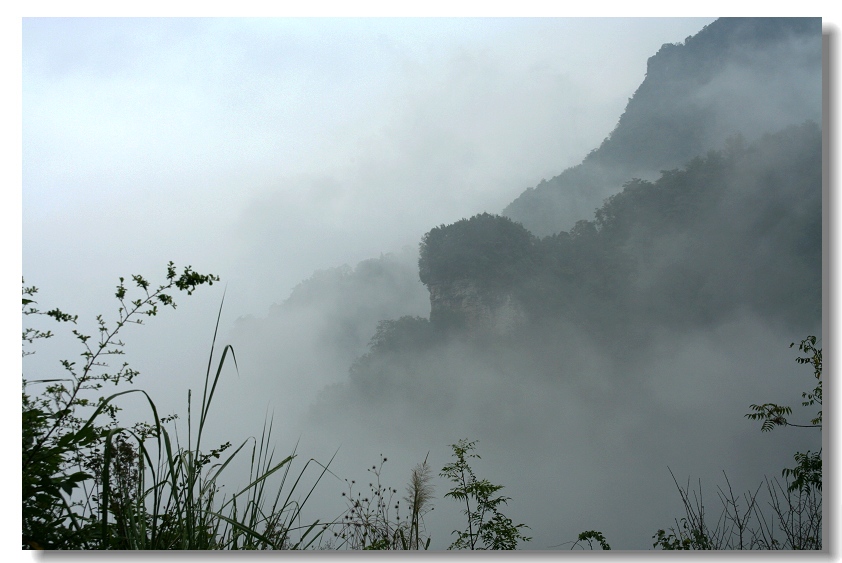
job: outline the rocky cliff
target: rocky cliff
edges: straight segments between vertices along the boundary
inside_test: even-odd
[[[465,327],[471,335],[510,334],[525,323],[526,317],[523,307],[511,293],[482,288],[473,280],[463,279],[445,283],[429,284],[431,310],[430,311],[430,321],[436,323],[458,323]]]
[[[629,102],[614,131],[579,164],[525,191],[506,207],[502,214],[522,224],[534,234],[542,237],[572,228],[576,221],[590,217],[606,198],[621,191],[623,184],[634,177],[655,180],[661,171],[681,166],[691,159],[722,147],[728,138],[739,133],[749,142],[769,133],[810,120],[821,122],[822,44],[821,18],[721,18],[680,44],[666,44],[648,60],[646,77]]]

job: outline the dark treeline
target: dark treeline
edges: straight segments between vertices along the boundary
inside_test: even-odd
[[[738,136],[726,149],[695,158],[683,168],[664,172],[654,183],[636,179],[625,184],[623,191],[609,198],[590,221],[580,221],[570,230],[536,242],[536,275],[521,286],[520,293],[533,318],[573,317],[593,330],[608,326],[639,329],[647,325],[686,326],[721,322],[744,307],[767,321],[803,328],[821,316],[821,132],[813,122],[764,137],[746,148]]]
[[[527,374],[545,370],[550,378],[565,373],[551,357],[558,354],[571,327],[619,361],[628,361],[660,329],[685,331],[696,328],[711,328],[746,314],[773,326],[804,332],[815,328],[821,317],[821,132],[817,124],[807,121],[746,145],[740,136],[730,139],[726,147],[690,161],[682,168],[663,172],[655,182],[633,179],[625,184],[623,191],[607,199],[590,220],[581,220],[570,230],[539,239],[507,217],[483,214],[430,230],[420,245],[420,277],[427,287],[462,282],[475,286],[481,295],[509,294],[526,315],[521,326],[505,334],[485,334],[447,318],[404,317],[380,322],[369,349],[351,368],[351,386],[370,399],[389,397],[390,388],[401,395],[418,392],[417,384],[445,379],[454,366],[441,361],[456,340],[498,369],[500,363],[529,362],[510,371]]]

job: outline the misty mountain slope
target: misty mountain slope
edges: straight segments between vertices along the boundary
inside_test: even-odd
[[[525,191],[504,209],[503,214],[521,223],[535,234],[542,236],[569,229],[577,220],[588,217],[604,198],[618,191],[623,183],[633,177],[653,180],[661,170],[670,169],[721,145],[727,137],[739,133],[750,141],[765,133],[808,120],[821,121],[821,18],[721,18],[680,44],[666,44],[648,61],[646,77],[629,102],[614,131],[578,165]]]
[[[638,264],[634,283],[641,296],[630,309],[635,316],[656,311],[660,323],[676,326],[713,321],[739,308],[745,308],[770,323],[805,331],[821,322],[822,254],[821,130],[811,122],[774,134],[768,134],[747,148],[737,147],[693,161],[684,173],[688,180],[682,192],[680,171],[674,176],[666,175],[652,186],[650,198],[654,199],[671,190],[673,194],[666,216],[674,215],[665,231],[658,232],[657,222],[644,222],[628,233],[625,244],[628,252],[635,257]],[[693,206],[692,199],[706,190],[713,193],[708,202],[702,197]],[[619,202],[610,201],[603,209]],[[688,190],[691,202],[685,201]]]
[[[432,229],[422,240],[419,265],[402,262],[397,284],[378,283],[370,290],[352,283],[339,271],[305,282],[281,308],[284,321],[251,321],[252,331],[239,333],[258,350],[238,352],[238,358],[276,358],[273,369],[250,369],[263,378],[254,389],[292,406],[287,433],[330,454],[342,447],[335,471],[349,477],[382,454],[408,469],[429,453],[433,468],[447,463],[446,445],[462,438],[479,439],[494,482],[505,483],[515,520],[528,523],[536,540],[525,548],[544,549],[575,538],[583,529],[603,530],[615,548],[648,549],[655,530],[671,525],[681,509],[667,467],[680,477],[705,478],[707,487],[726,470],[737,492],[758,486],[764,475],[778,476],[796,450],[814,449],[821,436],[785,434],[768,441],[743,417],[751,403],[797,400],[805,384],[788,344],[821,330],[821,129],[814,123],[785,114],[768,120],[771,131],[714,131],[711,113],[700,123],[678,103],[667,119],[682,135],[660,139],[656,130],[638,151],[631,142],[608,141],[585,162],[602,163],[575,167],[565,177],[600,183],[610,171],[614,188],[575,199],[564,193],[554,204],[533,200],[556,223],[547,231],[509,218],[483,214]],[[441,482],[437,488],[436,518],[429,518],[434,549],[446,548],[453,524]],[[767,78],[777,56],[745,38],[743,56]],[[792,100],[806,115],[821,108],[810,80],[796,85]],[[673,87],[687,100],[716,81],[682,79]],[[649,100],[629,115],[656,116],[657,87]],[[791,54],[790,45],[766,30],[758,35]],[[725,76],[716,64],[692,76]],[[503,331],[491,330],[503,317],[517,321]],[[635,128],[623,122],[611,138]],[[356,327],[346,339],[342,323]],[[362,295],[362,309],[353,306],[356,294]],[[381,299],[386,309],[365,305]]]
[[[628,256],[613,245],[609,250],[612,256],[591,252],[588,233],[598,227],[592,220],[573,228],[576,221],[591,217],[606,195],[617,191],[641,169],[640,178],[656,179],[660,169],[678,166],[699,155],[703,147],[719,148],[734,126],[743,124],[755,134],[780,122],[789,122],[799,115],[820,112],[821,41],[819,20],[759,20],[719,19],[681,45],[666,45],[649,62],[649,72],[610,137],[580,165],[522,195],[506,212],[523,203],[531,210],[518,220],[538,234],[559,233],[556,238],[535,243],[542,250],[533,256],[517,251],[528,262],[541,265],[540,272],[531,272],[529,264],[516,264],[522,301],[528,310],[547,312],[542,322],[554,323],[558,317],[585,326],[592,322],[601,338],[611,338],[603,321],[594,321],[600,311],[613,311],[615,331],[625,331],[629,323],[618,323],[617,318],[634,318],[634,307],[656,309],[664,320],[672,315],[680,323],[681,309],[657,303],[658,290],[678,297],[700,279],[691,269],[664,266],[655,259],[669,254],[656,252],[649,260],[663,283],[651,285],[643,272],[635,273],[636,282],[647,287],[634,295],[640,303],[619,299],[621,292],[632,279]],[[408,258],[389,277],[348,276],[339,270],[318,274],[294,290],[288,302],[264,319],[243,320],[231,331],[243,362],[273,366],[271,372],[317,374],[319,382],[342,381],[353,359],[362,355],[380,320],[410,316],[436,317],[439,311],[432,311],[414,265]],[[752,78],[744,88],[727,78],[734,74]],[[758,81],[765,83],[764,104],[757,103]],[[581,239],[568,252],[561,249],[573,238]],[[538,216],[546,218],[552,228],[540,228]],[[725,303],[727,292],[717,289],[720,302]],[[618,354],[634,347],[615,345]],[[587,269],[612,275],[585,275]],[[669,135],[665,124],[683,134]],[[768,295],[773,295],[779,286],[772,283]],[[705,314],[698,307],[690,317]],[[606,190],[590,189],[594,186],[610,186]],[[699,112],[702,105],[707,108],[702,119]],[[473,252],[468,244],[462,254]],[[749,107],[745,101],[755,95]],[[629,336],[617,342],[628,343]]]
[[[682,510],[670,476],[703,480],[710,491],[725,470],[736,492],[753,488],[792,464],[792,452],[820,448],[821,433],[781,433],[770,440],[743,417],[751,404],[772,400],[794,404],[811,380],[787,346],[809,334],[821,335],[821,129],[810,121],[746,143],[739,138],[651,181],[631,180],[593,215],[567,231],[539,239],[509,219],[485,214],[433,229],[422,245],[421,269],[428,286],[473,284],[479,296],[432,320],[412,315],[380,323],[367,352],[353,363],[346,383],[338,382],[322,390],[300,426],[312,442],[354,445],[346,455],[358,464],[378,451],[410,462],[429,448],[466,437],[480,439],[490,458],[505,461],[490,465],[536,540],[525,548],[545,549],[570,540],[586,528],[604,531],[614,549],[649,549],[653,532],[670,525]],[[502,334],[459,321],[459,308],[481,302],[484,295],[508,293],[526,314],[522,326]],[[436,549],[446,547],[449,522],[443,513],[433,533]],[[431,453],[432,464],[444,464],[442,448]]]
[[[423,239],[420,260],[421,278],[431,291],[433,314],[448,286],[473,287],[477,298],[444,303],[430,319],[408,316],[380,323],[367,352],[351,366],[349,385],[361,401],[408,400],[429,388],[446,402],[449,372],[456,375],[465,356],[486,364],[485,370],[507,369],[524,381],[537,378],[559,379],[571,371],[563,353],[575,333],[600,347],[600,355],[617,362],[615,368],[645,358],[653,337],[663,331],[709,330],[746,316],[796,336],[821,329],[821,129],[812,121],[764,136],[748,146],[739,137],[729,141],[727,148],[690,161],[684,168],[664,172],[655,182],[634,179],[602,205],[592,221],[579,221],[571,231],[538,239],[507,218],[485,214],[431,230]],[[475,314],[476,301],[503,305],[514,301],[524,316],[519,325],[501,335]],[[458,342],[455,366],[441,367]]]
[[[637,331],[646,324],[684,327],[721,322],[741,308],[778,325],[805,330],[821,320],[821,130],[813,122],[765,136],[747,147],[736,140],[728,148],[693,160],[682,169],[665,172],[654,183],[634,179],[596,211],[594,221],[581,221],[569,232],[541,240],[545,286],[523,289],[533,317],[570,314],[585,320],[585,326],[632,323]]]
[[[417,251],[407,248],[397,254],[388,254],[361,262],[353,268],[346,265],[316,272],[313,276],[297,285],[281,305],[273,305],[266,317],[237,319],[227,339],[234,346],[240,367],[252,378],[242,384],[253,385],[256,393],[278,396],[284,408],[302,409],[324,385],[347,378],[348,365],[366,351],[366,345],[381,319],[410,315],[426,314],[429,309],[429,298],[417,278]],[[286,391],[292,387],[297,390],[294,398],[287,396]]]

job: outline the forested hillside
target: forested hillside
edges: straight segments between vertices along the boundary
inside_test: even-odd
[[[809,122],[764,137],[747,146],[740,137],[731,139],[726,148],[693,159],[682,168],[663,172],[655,182],[633,179],[599,208],[591,220],[580,220],[572,229],[539,239],[508,218],[484,214],[431,230],[421,243],[420,276],[427,286],[464,280],[489,293],[510,292],[526,310],[527,321],[515,331],[496,339],[490,350],[487,338],[476,342],[478,352],[497,357],[502,349],[531,359],[517,370],[525,373],[556,364],[552,360],[565,345],[563,335],[572,328],[621,360],[643,348],[654,334],[663,329],[683,331],[719,326],[746,314],[771,325],[800,333],[818,328],[821,321],[821,131],[815,123]],[[438,365],[436,343],[446,346],[454,335],[451,326],[436,326],[425,319],[405,317],[397,321],[381,322],[368,354],[351,368],[351,385],[380,392],[360,395],[382,397],[384,388],[407,390],[414,387],[397,374],[412,372],[414,380],[425,380],[423,366]]]
[[[544,538],[574,539],[567,530],[604,530],[614,546],[641,549],[653,545],[646,532],[671,525],[640,518],[640,511],[676,513],[675,492],[670,492],[669,470],[679,479],[704,477],[707,489],[725,470],[737,494],[792,466],[792,452],[821,451],[821,433],[784,435],[785,443],[762,441],[744,419],[749,404],[799,395],[794,368],[776,357],[786,345],[808,334],[822,334],[822,134],[816,122],[806,122],[747,142],[740,136],[651,180],[631,179],[588,218],[569,229],[540,239],[507,217],[484,214],[432,229],[421,241],[420,271],[434,301],[442,286],[475,287],[478,297],[506,294],[526,316],[520,325],[503,333],[477,329],[450,316],[408,316],[380,322],[367,352],[352,364],[347,382],[325,388],[306,421],[348,441],[358,436],[408,452],[422,436],[455,434],[485,437],[512,466],[500,470],[520,488],[511,496],[547,515],[534,532]],[[578,476],[555,483],[558,473]],[[665,535],[659,547],[674,545]]]
[[[239,347],[266,356],[260,334],[295,333],[271,354],[280,372],[323,371],[323,359],[333,356],[330,373],[344,373],[351,358],[361,355],[378,322],[405,316],[426,317],[430,311],[422,282],[430,292],[443,281],[463,279],[513,295],[534,326],[574,322],[621,350],[627,348],[612,340],[615,333],[645,335],[652,327],[714,325],[745,310],[793,328],[813,324],[820,312],[821,194],[821,134],[817,124],[821,114],[821,20],[817,18],[721,18],[679,44],[666,44],[648,61],[646,78],[629,102],[612,133],[578,165],[524,193],[499,216],[485,214],[430,229],[421,242],[418,271],[405,252],[399,260],[371,261],[354,271],[321,272],[298,286],[287,301],[263,319],[243,320],[232,334]],[[281,352],[287,348],[328,351],[298,362],[299,355]]]
[[[742,426],[747,405],[760,400],[799,393],[779,352],[808,334],[822,333],[822,215],[821,20],[722,19],[680,44],[667,44],[649,60],[647,76],[604,142],[574,167],[524,193],[500,215],[480,213],[451,224],[432,226],[419,242],[418,269],[402,266],[401,285],[339,284],[347,301],[381,299],[395,313],[357,323],[351,310],[343,323],[370,330],[367,352],[359,329],[356,333],[357,357],[322,388],[302,424],[325,440],[362,445],[353,455],[386,450],[407,456],[431,443],[429,436],[482,436],[512,460],[505,477],[519,484],[521,501],[550,517],[538,524],[536,537],[569,539],[568,528],[601,529],[605,514],[616,514],[607,532],[622,546],[647,547],[645,532],[656,525],[639,520],[639,506],[671,512],[664,488],[670,466],[681,476],[717,476],[725,468],[737,482],[756,487],[756,479],[791,462],[791,452],[804,446],[803,438],[789,437],[788,447],[760,446],[752,428]],[[306,364],[315,366],[343,341],[329,308],[320,307],[321,283],[315,278],[304,283],[276,314],[293,333],[295,306],[324,318]],[[583,486],[528,486],[523,480],[547,483],[558,469],[557,449],[572,455],[564,475],[578,475]],[[324,301],[345,312],[344,301],[329,290]],[[571,502],[580,508],[569,513],[558,505]],[[503,318],[504,330],[487,330]]]

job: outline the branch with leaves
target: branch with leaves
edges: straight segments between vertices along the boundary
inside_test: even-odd
[[[470,441],[463,439],[451,445],[456,460],[443,468],[440,475],[452,481],[455,485],[445,496],[464,503],[466,507],[463,511],[467,518],[467,526],[465,530],[453,530],[457,537],[448,549],[468,549],[511,550],[516,549],[518,543],[530,541],[530,537],[524,536],[521,532],[521,528],[529,528],[524,524],[515,525],[512,520],[500,512],[501,505],[506,504],[510,498],[502,495],[493,496],[504,487],[493,484],[486,479],[478,479],[468,463],[469,458],[481,459],[479,455],[473,452],[477,441]]]
[[[822,428],[822,409],[818,411],[816,416],[811,419],[809,424],[798,424],[790,422],[787,417],[792,416],[793,409],[789,406],[772,403],[765,403],[761,405],[753,404],[749,406],[754,412],[744,415],[750,420],[763,420],[761,431],[766,432],[770,431],[777,426],[787,426],[805,428]],[[811,364],[814,369],[814,376],[817,381],[815,388],[811,391],[802,393],[802,406],[808,407],[817,404],[822,406],[822,349],[815,347],[818,339],[814,336],[809,336],[799,344],[799,351],[809,355],[796,358],[796,362],[800,364]],[[790,348],[794,347],[796,343],[791,343]]]
[[[794,455],[797,465],[793,468],[784,468],[781,473],[789,481],[788,492],[798,491],[805,493],[813,489],[822,491],[822,451],[816,452],[798,452]],[[796,424],[787,420],[793,411],[791,407],[772,403],[767,403],[760,405],[750,405],[753,412],[745,415],[749,420],[763,420],[761,431],[770,431],[777,426],[783,426],[803,428],[822,428],[822,412],[820,408],[809,424]],[[822,370],[823,366],[822,349],[816,347],[817,341],[816,336],[809,336],[800,342],[797,349],[807,355],[796,358],[796,362],[803,365],[810,364],[813,368],[813,375],[816,380],[816,384],[812,391],[802,393],[802,406],[809,407],[822,404]],[[794,347],[796,343],[791,343],[790,348]]]
[[[123,354],[124,343],[117,337],[126,324],[143,324],[143,316],[156,316],[159,305],[177,307],[170,290],[186,291],[189,296],[200,285],[211,285],[220,278],[211,274],[199,274],[188,265],[179,276],[172,261],[167,265],[166,282],[154,289],[143,276],[135,275],[131,278],[140,294],[137,299],[129,299],[124,277],[120,279],[115,295],[119,301],[118,320],[110,327],[101,315],[96,317],[98,341],[74,328],[70,331],[82,346],[81,364],[65,359],[60,362],[66,373],[65,377],[23,380],[22,405],[23,442],[22,447],[23,548],[89,548],[94,535],[74,507],[89,506],[90,492],[85,493],[82,500],[71,500],[71,494],[86,481],[95,477],[85,470],[98,449],[94,446],[115,431],[118,408],[111,401],[117,394],[107,397],[87,398],[86,392],[98,392],[106,384],[131,383],[139,373],[125,362],[115,371],[109,370],[108,356]],[[43,311],[36,307],[37,287],[26,285],[22,278],[22,316],[46,316],[60,323],[77,324],[78,316],[66,313],[57,308]],[[38,340],[52,338],[52,331],[26,327],[22,332],[23,357],[35,353],[25,348]],[[47,384],[40,396],[30,396],[27,392],[29,385]],[[85,407],[95,407],[94,413],[86,419],[79,414]],[[112,419],[103,425],[93,422],[102,413]]]

